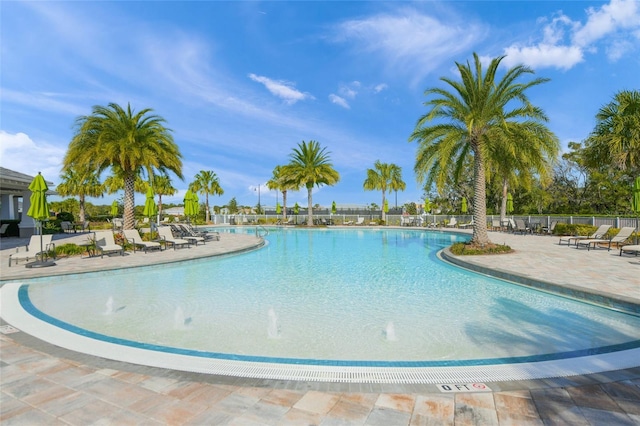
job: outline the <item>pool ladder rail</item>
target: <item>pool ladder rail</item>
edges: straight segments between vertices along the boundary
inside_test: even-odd
[[[263,238],[269,235],[269,230],[263,226],[261,225],[257,225],[256,228],[256,237],[259,238]],[[260,232],[262,231],[263,233]]]

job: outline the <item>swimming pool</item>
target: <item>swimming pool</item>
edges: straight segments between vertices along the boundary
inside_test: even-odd
[[[34,316],[71,333],[122,347],[224,361],[319,367],[334,366],[349,368],[422,368],[499,366],[574,359],[637,349],[640,345],[640,318],[538,292],[453,267],[435,258],[436,251],[466,237],[446,233],[388,229],[330,230],[277,229],[268,234],[269,244],[261,250],[224,258],[192,261],[180,264],[65,277],[64,281],[37,280],[16,290],[23,306]]]

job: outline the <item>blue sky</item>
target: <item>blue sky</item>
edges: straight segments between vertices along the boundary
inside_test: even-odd
[[[29,175],[41,171],[48,181],[58,184],[62,159],[72,135],[75,118],[90,113],[92,106],[113,102],[139,110],[147,107],[166,119],[183,156],[184,181],[173,178],[179,193],[166,201],[178,203],[198,170],[213,170],[218,174],[225,195],[212,198],[211,204],[224,205],[233,197],[242,205],[257,205],[257,187],[266,183],[276,165],[287,163],[292,149],[302,141],[316,140],[327,149],[342,180],[335,186],[314,190],[314,205],[381,203],[381,193],[362,190],[366,172],[378,160],[401,165],[407,190],[398,194],[398,204],[421,201],[422,191],[412,172],[417,144],[407,142],[417,120],[424,112],[424,89],[443,86],[440,77],[455,77],[454,63],[472,60],[473,51],[487,59],[506,54],[505,67],[524,63],[551,81],[528,92],[532,101],[544,109],[564,148],[571,141],[582,141],[594,127],[596,111],[622,89],[640,89],[640,1],[614,0],[607,2],[560,1],[350,2],[167,2],[0,2],[0,165]],[[262,205],[275,205],[276,193],[261,186]],[[291,194],[288,202],[306,205],[306,191]],[[109,204],[113,197],[89,200],[97,204]]]

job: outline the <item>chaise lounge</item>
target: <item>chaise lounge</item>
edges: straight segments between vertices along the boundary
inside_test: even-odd
[[[11,267],[12,260],[18,261],[19,260],[27,260],[32,259],[36,260],[38,256],[51,250],[55,250],[55,245],[52,241],[52,235],[48,234],[49,235],[42,235],[42,243],[39,235],[32,235],[30,239],[29,244],[25,246],[23,251],[17,251],[9,255],[9,267]]]
[[[105,254],[118,253],[122,256],[124,256],[124,247],[115,243],[114,236],[112,231],[97,231],[93,233],[94,235],[95,248],[97,252],[99,252],[102,258]]]
[[[561,246],[563,242],[567,242],[567,245],[570,246],[572,241],[575,241],[576,245],[578,240],[595,239],[602,238],[608,231],[611,225],[600,225],[598,229],[594,233],[589,236],[570,236],[560,237],[559,244]]]
[[[626,241],[633,233],[635,229],[634,227],[622,227],[619,231],[615,236],[609,239],[600,238],[592,239],[588,239],[578,240],[576,244],[577,248],[583,247],[587,247],[588,251],[591,247],[596,248],[600,245],[607,244],[608,251],[610,251],[612,245],[620,245]]]
[[[124,236],[128,243],[132,244],[135,252],[137,247],[141,248],[145,253],[149,250],[155,250],[157,249],[162,250],[162,246],[159,242],[151,241],[146,241],[142,239],[137,229],[131,229],[129,230],[124,230]]]

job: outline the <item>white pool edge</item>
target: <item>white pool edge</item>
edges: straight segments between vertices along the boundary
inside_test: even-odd
[[[390,367],[301,365],[228,360],[170,353],[120,345],[83,336],[58,327],[31,315],[19,304],[18,293],[21,283],[8,283],[0,288],[0,316],[12,326],[41,340],[69,350],[112,360],[166,369],[198,373],[260,379],[346,383],[423,384],[513,381],[584,375],[631,368],[640,367],[640,348],[604,354],[549,361],[525,363],[451,367]]]

